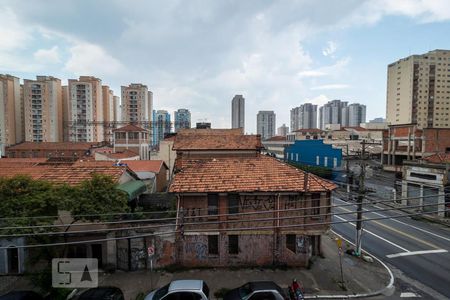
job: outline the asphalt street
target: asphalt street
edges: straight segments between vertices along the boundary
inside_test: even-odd
[[[368,221],[363,223],[362,248],[379,258],[389,266],[394,273],[396,290],[391,299],[421,297],[427,299],[450,299],[450,230],[443,226],[415,220],[408,217]],[[404,214],[398,211],[368,212],[376,209],[387,208],[380,205],[364,204],[365,213],[362,218],[377,218],[397,216]],[[333,231],[354,243],[356,231],[354,223],[333,224]],[[333,216],[333,221],[338,222],[356,219],[356,213],[340,215],[339,214],[356,211],[356,205],[341,207],[335,207],[333,213],[337,214]],[[338,198],[333,198],[334,205],[340,205],[348,203]]]

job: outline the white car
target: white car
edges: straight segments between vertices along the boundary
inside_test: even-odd
[[[146,296],[144,300],[209,300],[209,289],[206,283],[202,280],[176,280],[158,289],[153,291]]]

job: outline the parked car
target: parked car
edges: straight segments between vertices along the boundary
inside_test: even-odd
[[[289,298],[286,294],[284,290],[275,283],[271,281],[257,281],[253,282],[249,282],[240,287],[231,290],[224,295],[224,300],[289,300]]]
[[[114,287],[98,287],[96,288],[92,288],[85,291],[80,294],[76,299],[79,300],[123,300],[125,299],[123,293],[120,288]]]
[[[33,291],[13,291],[1,296],[0,295],[0,300],[43,300],[44,298],[40,295],[37,293]]]
[[[206,283],[202,280],[176,280],[158,289],[153,291],[146,296],[145,300],[209,300],[209,289]]]

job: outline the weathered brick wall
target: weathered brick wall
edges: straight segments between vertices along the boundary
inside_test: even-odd
[[[425,139],[426,139],[425,144],[425,152],[431,153],[432,152],[446,152],[446,148],[450,148],[450,129],[424,129]]]

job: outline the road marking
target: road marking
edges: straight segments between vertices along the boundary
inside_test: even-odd
[[[386,257],[391,258],[407,256],[418,255],[429,254],[440,253],[444,253],[448,252],[448,250],[442,249],[434,249],[436,250],[432,250],[414,251],[404,252],[387,255],[386,256]]]
[[[400,295],[401,298],[420,298],[421,296],[417,294],[410,292],[402,292]]]
[[[417,227],[413,225],[408,224],[395,219],[389,219],[389,220],[405,225],[410,227],[428,234],[442,239],[448,241],[450,241],[450,238],[447,238],[443,236],[436,234],[427,230],[425,230],[419,227]],[[390,217],[386,215],[385,215],[375,212],[370,212],[372,213],[382,217]]]
[[[442,239],[450,242],[450,238],[445,237],[429,231],[413,225],[400,221],[396,219],[388,219],[390,220],[410,227],[428,234]],[[382,213],[374,212],[370,212],[370,210],[364,209],[365,210],[382,217],[389,217],[391,216],[380,214]],[[385,209],[381,207],[376,205],[371,205],[375,208],[380,209]],[[335,199],[345,203],[349,203],[339,198],[335,198]],[[397,216],[400,214],[396,214]],[[404,216],[407,217],[409,216]]]
[[[373,220],[371,222],[376,224],[389,230],[395,232],[400,235],[402,235],[408,238],[424,244],[427,245],[427,246],[435,249],[439,249],[439,247],[433,244],[416,237],[394,228],[388,225],[381,223],[383,222]],[[348,212],[357,212],[348,209],[346,208],[340,207],[338,208]],[[368,219],[366,218],[362,217],[364,218],[362,219]],[[389,217],[387,216],[382,216],[385,217]]]
[[[366,229],[364,229],[364,232],[372,235],[400,249],[401,249],[406,252],[411,252],[405,248],[402,247],[380,236]],[[335,217],[343,221],[346,221],[351,225],[355,227],[357,226],[352,222],[348,222],[349,220],[343,218],[335,215],[334,217]]]

